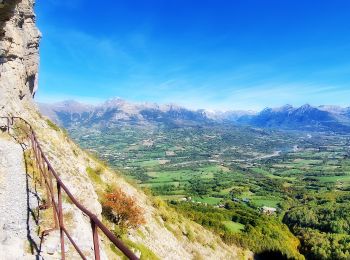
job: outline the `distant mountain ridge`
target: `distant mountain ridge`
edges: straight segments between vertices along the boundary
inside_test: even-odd
[[[349,114],[350,108],[333,107],[327,106],[314,107],[307,104],[298,108],[288,105],[278,108],[273,109],[271,108],[266,108],[247,122],[248,124],[259,127],[264,127],[285,129],[298,130],[321,131],[349,131],[350,127],[350,118]]]
[[[206,116],[205,110],[198,110],[194,111],[172,104],[164,105],[160,105],[153,103],[134,103],[128,102],[119,98],[114,98],[95,106],[83,104],[75,101],[65,101],[53,104],[48,104],[38,103],[39,107],[43,114],[44,114],[62,126],[69,127],[75,125],[90,125],[105,127],[122,124],[136,124],[140,125],[155,124],[161,123],[174,126],[179,125],[190,125],[207,124],[213,122],[213,120]]]
[[[288,105],[276,108],[266,108],[259,112],[249,111],[211,111],[202,109],[196,110],[192,110],[172,104],[164,105],[159,105],[155,103],[131,103],[119,98],[115,98],[98,105],[89,105],[70,100],[52,104],[45,104],[39,103],[40,110],[47,116],[59,124],[66,127],[76,126],[87,126],[110,127],[114,125],[126,124],[137,125],[149,125],[160,124],[168,126],[194,126],[212,124],[230,124],[245,125],[262,128],[269,128],[291,130],[350,132],[350,107],[344,108],[336,106],[321,106],[315,107],[307,104],[300,107],[295,107]]]

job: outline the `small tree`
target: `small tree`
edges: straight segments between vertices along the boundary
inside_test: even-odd
[[[129,228],[135,228],[140,225],[146,223],[143,214],[143,210],[138,206],[134,197],[131,197],[126,194],[119,188],[115,188],[112,192],[104,194],[103,209],[103,214],[111,221],[119,226],[121,230],[125,230]]]

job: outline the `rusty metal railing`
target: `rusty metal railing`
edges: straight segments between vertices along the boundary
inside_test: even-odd
[[[62,181],[51,165],[44,153],[37,139],[35,132],[32,127],[27,121],[20,117],[0,117],[2,119],[6,119],[8,133],[10,133],[10,128],[13,127],[15,119],[21,122],[29,129],[23,129],[30,140],[35,157],[37,166],[41,173],[40,178],[44,178],[47,196],[47,204],[42,207],[47,208],[52,207],[54,219],[54,228],[46,231],[47,234],[50,231],[59,229],[60,233],[61,259],[65,260],[65,236],[66,236],[82,259],[87,259],[65,227],[64,220],[62,202],[62,191],[66,194],[75,206],[87,216],[90,218],[94,249],[94,256],[96,260],[100,260],[100,251],[98,229],[100,229],[107,238],[126,256],[130,259],[134,260],[138,259],[133,252],[124,245],[95,215],[79,203]],[[54,181],[56,185],[56,193],[53,185]]]

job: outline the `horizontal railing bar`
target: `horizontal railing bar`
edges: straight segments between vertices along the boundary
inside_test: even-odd
[[[76,250],[82,258],[82,259],[86,260],[87,259],[82,252],[78,247],[76,243],[72,238],[68,232],[65,227],[62,227],[62,229],[67,237],[70,241]]]

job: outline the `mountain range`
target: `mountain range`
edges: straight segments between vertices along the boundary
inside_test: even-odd
[[[315,107],[307,104],[300,107],[294,107],[290,105],[286,105],[278,108],[266,108],[259,112],[249,111],[210,111],[202,109],[198,110],[192,110],[172,104],[164,105],[160,105],[153,103],[132,103],[119,98],[115,98],[98,105],[90,105],[71,100],[50,104],[38,103],[39,107],[42,113],[47,116],[60,125],[65,127],[80,126],[88,126],[109,127],[122,124],[141,125],[148,125],[183,126],[192,126],[214,124],[226,124],[245,125],[262,128],[268,128],[290,130],[322,131],[345,132],[350,131],[350,107],[344,108],[336,106],[319,106]]]
[[[262,127],[286,129],[297,130],[320,131],[349,131],[350,127],[350,108],[344,108],[333,106],[322,106],[314,107],[307,104],[297,108],[295,108],[289,104],[279,108],[266,108],[256,115],[248,119],[244,118],[239,118],[238,121],[258,127]]]
[[[154,124],[164,124],[173,126],[180,125],[189,125],[206,124],[215,121],[206,116],[205,110],[194,111],[172,104],[164,105],[160,105],[153,103],[143,103],[137,104],[125,101],[119,98],[113,98],[99,105],[94,106],[81,103],[71,100],[61,102],[52,104],[39,104],[40,110],[47,116],[60,125],[67,127],[75,125],[90,126],[96,126],[109,127],[114,125],[127,124],[145,125]]]

